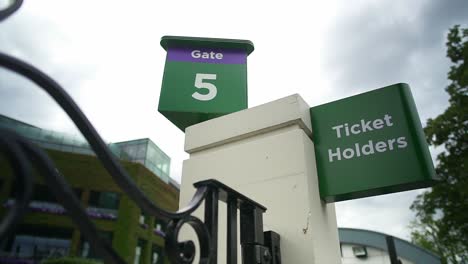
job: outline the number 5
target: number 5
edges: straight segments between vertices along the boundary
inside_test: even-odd
[[[208,74],[198,73],[196,74],[195,83],[195,87],[199,89],[208,89],[208,93],[206,94],[202,94],[198,92],[193,93],[192,96],[194,98],[201,101],[207,101],[211,100],[215,98],[217,94],[217,89],[215,85],[211,83],[205,82],[202,81],[205,80],[216,80],[216,74]]]

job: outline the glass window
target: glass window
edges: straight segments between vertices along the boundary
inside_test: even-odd
[[[159,231],[164,231],[166,228],[166,222],[162,221],[163,220],[156,219],[154,223],[154,228]]]
[[[49,202],[56,203],[57,201],[53,193],[49,190],[47,186],[43,185],[35,185],[34,188],[32,200],[35,201]]]
[[[165,174],[169,174],[168,168],[168,164],[166,162],[164,165],[163,163],[162,170]]]
[[[81,252],[81,257],[87,258],[100,259],[102,258],[91,248],[90,243],[83,238],[82,237]],[[109,231],[98,231],[98,235],[102,238],[106,240],[110,243],[112,243],[113,237],[113,233]]]
[[[89,202],[89,206],[91,206],[99,208],[112,209],[117,210],[119,205],[120,196],[118,193],[112,192],[105,192],[91,191],[90,193]]]
[[[131,161],[138,162],[142,164],[151,171],[163,180],[163,181],[168,182],[169,175],[170,169],[170,158],[151,141],[148,139],[144,139],[128,142],[115,143],[121,150],[120,158]]]
[[[51,238],[47,237],[42,237],[27,235],[19,235],[15,236],[12,247],[17,256],[21,258],[31,258],[39,259],[53,257],[63,257],[68,255],[70,247],[71,241],[68,239]]]
[[[57,228],[53,227],[39,225],[37,226],[20,226],[8,241],[4,248],[4,250],[22,258],[32,258],[40,262],[41,259],[51,257],[60,257],[69,255],[72,233],[72,229]]]
[[[363,258],[367,257],[367,251],[365,246],[353,246],[352,248],[354,256],[356,256],[358,258]]]
[[[57,203],[55,196],[49,189],[46,185],[45,185],[38,184],[34,186],[34,188],[32,200],[35,201]],[[76,196],[77,196],[79,200],[81,197],[82,190],[81,190],[77,188],[73,188],[73,190]]]
[[[60,149],[61,151],[66,152],[71,152],[73,151],[73,147],[69,145],[62,145]]]
[[[36,139],[40,141],[45,141],[46,139],[46,135],[47,135],[46,131],[45,131],[41,129],[39,133],[38,132],[37,137]]]
[[[144,254],[145,247],[147,242],[145,240],[139,239],[137,245],[135,249],[135,253],[134,264],[143,264],[144,262],[144,258],[142,257],[146,254]]]
[[[92,150],[85,147],[73,147],[73,152],[79,154],[92,155],[95,153]]]
[[[137,149],[136,153],[136,157],[134,158],[139,159],[144,159],[146,155],[146,144],[140,144],[135,146]]]
[[[162,248],[154,244],[152,246],[151,263],[152,264],[163,264],[164,261],[163,252]]]
[[[146,229],[147,228],[148,228],[150,220],[150,216],[146,213],[142,211],[141,212],[139,219],[139,222],[140,226],[141,226]]]

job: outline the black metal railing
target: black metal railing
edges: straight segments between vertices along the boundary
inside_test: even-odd
[[[266,208],[254,201],[216,180],[206,180],[193,184],[198,190],[203,188],[205,197],[204,218],[205,222],[203,223],[198,219],[192,216],[188,216],[182,219],[172,220],[168,226],[168,230],[166,234],[166,249],[172,260],[176,260],[179,263],[191,263],[194,257],[193,253],[194,245],[192,241],[179,243],[177,240],[178,233],[181,227],[184,223],[188,223],[193,227],[196,232],[200,242],[200,263],[217,263],[218,220],[218,207],[219,201],[227,203],[227,235],[226,239],[227,247],[226,258],[225,263],[231,264],[238,263],[237,258],[238,246],[237,231],[237,213],[240,212],[240,240],[242,256],[242,263],[269,264],[281,264],[281,259],[279,245],[280,240],[279,235],[272,231],[263,232],[263,214],[266,210]]]
[[[98,158],[120,188],[146,213],[165,220],[169,223],[166,231],[165,248],[172,263],[192,263],[197,250],[193,241],[178,241],[178,234],[183,224],[189,224],[196,232],[199,243],[199,263],[217,263],[218,219],[218,201],[227,203],[227,242],[226,263],[231,264],[237,263],[237,213],[240,212],[240,240],[243,264],[281,264],[279,235],[271,231],[263,233],[263,214],[266,208],[216,180],[209,180],[195,183],[196,191],[188,206],[176,212],[169,212],[157,206],[142,192],[109,150],[95,129],[73,100],[60,85],[47,75],[32,65],[0,52],[0,66],[31,80],[49,94],[69,116],[88,141]],[[50,190],[65,209],[67,213],[86,239],[106,263],[126,263],[106,240],[101,238],[73,190],[67,183],[45,151],[30,142],[13,131],[0,128],[0,151],[4,153],[16,177],[17,191],[14,198],[15,202],[0,222],[0,242],[12,233],[25,214],[33,192],[33,180],[32,167],[36,169],[43,178]],[[11,5],[0,11],[0,22],[14,13],[22,4],[22,0],[14,0]],[[204,222],[191,214],[204,202],[205,209]]]

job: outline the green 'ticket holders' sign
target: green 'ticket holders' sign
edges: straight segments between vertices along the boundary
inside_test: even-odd
[[[321,198],[327,202],[339,201],[427,187],[433,184],[436,179],[435,171],[412,95],[408,84],[396,84],[333,102],[310,108]]]
[[[161,41],[161,45],[167,52],[166,60],[158,110],[162,114],[183,131],[189,126],[217,117],[247,108],[247,56],[254,50],[253,43],[247,40],[241,40],[164,36]]]

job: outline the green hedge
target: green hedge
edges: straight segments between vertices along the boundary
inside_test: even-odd
[[[47,259],[42,261],[41,264],[101,264],[104,262],[99,261],[81,258],[67,257],[63,258],[55,258]]]

